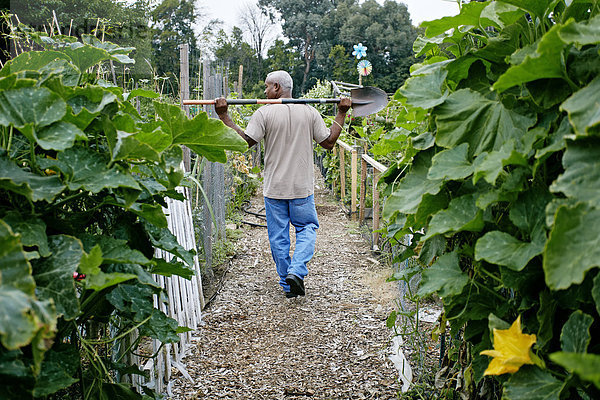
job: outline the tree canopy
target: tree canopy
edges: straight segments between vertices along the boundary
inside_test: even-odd
[[[258,0],[258,8],[247,6],[242,12],[239,27],[235,27],[229,34],[222,29],[222,22],[216,19],[202,25],[203,16],[195,0],[136,0],[132,2],[109,0],[22,0],[12,4],[12,12],[18,15],[21,21],[42,30],[56,30],[52,12],[56,11],[62,34],[70,32],[74,36],[89,33],[96,34],[121,45],[135,47],[135,66],[128,67],[136,79],[171,76],[171,82],[176,85],[179,68],[179,47],[186,42],[194,58],[190,63],[209,56],[222,65],[231,67],[230,83],[236,81],[239,64],[244,66],[243,86],[246,93],[262,84],[265,74],[271,70],[282,69],[288,71],[295,81],[294,95],[301,95],[319,80],[339,80],[358,83],[357,61],[352,55],[353,45],[361,43],[368,47],[367,56],[373,67],[373,73],[363,79],[363,83],[380,87],[389,92],[395,91],[409,75],[409,67],[413,63],[412,46],[417,34],[405,5],[389,0],[381,4],[374,0],[367,0],[361,3],[357,0]],[[283,36],[274,41],[270,38],[272,26],[281,22]]]
[[[288,45],[301,56],[303,63],[300,87],[303,92],[318,79],[330,78],[357,81],[356,62],[352,60],[352,46],[360,42],[368,47],[367,59],[373,64],[373,74],[365,80],[366,83],[375,84],[389,91],[395,91],[408,76],[408,68],[414,61],[412,57],[412,45],[417,35],[417,30],[412,25],[407,8],[404,4],[388,0],[382,5],[373,0],[367,0],[361,4],[356,0],[259,0],[259,4],[265,12],[273,16],[279,14],[282,20],[283,33],[289,40]]]
[[[20,0],[11,2],[10,13],[18,17],[18,21],[42,32],[75,36],[79,38],[84,34],[93,34],[102,39],[113,42],[125,47],[136,47],[131,57],[136,60],[136,64],[130,67],[136,75],[149,74],[148,66],[144,61],[144,57],[148,58],[151,51],[151,33],[148,23],[151,6],[149,0],[136,0],[131,2],[108,0]],[[58,16],[54,21],[53,12]]]
[[[156,72],[161,75],[177,72],[178,68],[177,60],[180,58],[179,49],[180,45],[188,43],[190,51],[195,51],[197,47],[197,39],[192,25],[200,16],[194,0],[164,0],[152,11],[153,29],[152,43],[153,47],[153,62],[156,67]]]

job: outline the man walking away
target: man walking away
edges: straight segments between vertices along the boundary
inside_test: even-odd
[[[224,124],[234,129],[251,147],[263,139],[265,148],[264,195],[268,234],[272,254],[285,295],[289,298],[305,295],[304,280],[308,273],[307,264],[314,255],[316,236],[316,230],[319,226],[314,199],[314,189],[313,140],[326,149],[333,148],[342,130],[346,114],[351,106],[351,99],[345,98],[341,99],[333,125],[328,130],[319,113],[314,107],[303,104],[272,104],[261,107],[253,115],[245,131],[235,124],[229,115],[226,99],[218,98],[215,105],[216,112]],[[275,71],[268,74],[265,81],[265,94],[268,99],[291,98],[293,85],[292,77],[286,71]],[[290,258],[290,244],[289,229],[290,223],[295,227],[296,235],[295,251]]]

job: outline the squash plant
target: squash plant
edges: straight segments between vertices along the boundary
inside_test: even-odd
[[[399,238],[411,233],[413,241],[400,258],[417,257],[425,267],[419,292],[423,297],[436,292],[443,300],[444,312],[440,330],[450,324],[452,337],[462,340],[454,366],[463,382],[447,383],[454,388],[462,387],[464,397],[490,396],[490,378],[500,384],[505,399],[585,399],[600,398],[600,275],[597,268],[600,264],[600,75],[600,3],[596,0],[501,0],[463,4],[459,15],[422,23],[424,33],[413,45],[422,62],[412,67],[411,76],[394,97],[405,105],[397,120],[397,127],[405,129],[403,159],[390,168],[385,177],[387,196],[384,208],[388,237]]]
[[[134,61],[127,55],[134,49],[125,48],[84,35],[81,42],[73,37],[33,35],[33,39],[46,50],[25,52],[7,63],[0,72],[0,386],[0,398],[20,399],[69,395],[79,398],[143,398],[135,390],[120,382],[119,376],[144,373],[139,366],[124,363],[127,353],[138,352],[143,336],[169,343],[178,341],[178,334],[186,329],[154,307],[154,297],[164,303],[168,298],[151,274],[192,276],[193,254],[182,247],[168,229],[164,209],[166,197],[184,199],[174,188],[182,184],[182,144],[212,161],[226,162],[226,150],[244,151],[246,144],[236,133],[203,113],[189,120],[179,107],[154,101],[155,116],[142,117],[129,102],[138,95],[156,99],[158,94],[140,89],[126,93],[99,80],[95,67],[107,59],[127,64]],[[175,255],[177,260],[169,262],[154,257],[155,247]],[[139,340],[126,346],[119,340],[138,330]],[[154,394],[149,388],[145,397]]]

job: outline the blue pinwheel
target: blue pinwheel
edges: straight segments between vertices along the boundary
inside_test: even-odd
[[[357,44],[359,45],[354,45],[354,50],[352,53],[353,56],[356,56],[357,59],[359,59],[363,57],[366,57],[366,53],[367,47],[362,45],[362,43]]]

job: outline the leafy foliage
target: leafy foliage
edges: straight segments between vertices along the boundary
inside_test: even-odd
[[[357,82],[356,62],[351,55],[352,46],[360,42],[364,43],[369,47],[368,58],[373,66],[373,73],[364,79],[363,84],[375,85],[389,91],[395,90],[408,76],[408,69],[413,60],[410,45],[416,37],[416,30],[412,25],[408,11],[404,4],[387,0],[383,5],[374,0],[359,2],[355,0],[334,1],[330,0],[260,0],[259,5],[267,12],[276,11],[281,16],[283,33],[289,40],[288,49],[293,51],[302,63],[301,67],[289,71],[297,82],[298,93],[305,93],[318,79],[336,79],[351,82]],[[293,63],[278,64],[278,69],[282,68]]]
[[[166,295],[150,274],[192,276],[193,254],[182,247],[168,230],[163,209],[165,196],[180,197],[174,190],[183,181],[181,145],[187,145],[209,160],[226,162],[226,150],[245,150],[246,143],[233,131],[202,113],[190,120],[178,107],[157,102],[153,104],[156,115],[146,119],[139,115],[130,102],[137,95],[156,97],[150,93],[124,93],[121,88],[95,85],[96,73],[90,70],[103,61],[134,62],[128,55],[131,50],[84,35],[82,42],[70,37],[33,36],[40,46],[46,46],[49,50],[27,52],[8,62],[0,72],[0,378],[4,398],[46,397],[67,389],[83,398],[143,398],[125,384],[114,382],[115,373],[127,368],[121,361],[126,354],[137,350],[143,337],[151,337],[166,343],[176,342],[184,329],[154,306],[154,298],[165,301]],[[119,350],[118,339],[137,329],[141,337],[128,348]],[[173,253],[176,258],[170,262],[154,258],[154,247]],[[76,280],[73,275],[84,274],[85,278]]]
[[[384,208],[388,237],[399,239],[405,235],[413,235],[411,250],[403,252],[405,258],[417,254],[426,266],[419,294],[428,295],[436,291],[443,299],[445,320],[449,321],[453,336],[460,335],[464,342],[454,368],[462,370],[464,394],[473,398],[490,379],[498,379],[506,399],[553,398],[595,398],[599,396],[597,367],[600,342],[595,321],[599,319],[598,238],[600,234],[598,192],[599,113],[600,13],[598,1],[523,1],[501,0],[464,3],[459,15],[423,23],[424,34],[414,42],[415,55],[426,57],[422,63],[411,67],[412,76],[394,95],[403,110],[396,120],[397,129],[405,129],[401,144],[401,158],[391,165],[383,179],[387,196]],[[510,371],[510,377],[484,377],[494,327],[504,329],[521,315],[524,332],[536,334],[531,354],[534,365]],[[395,152],[397,148],[387,145],[380,148]]]

